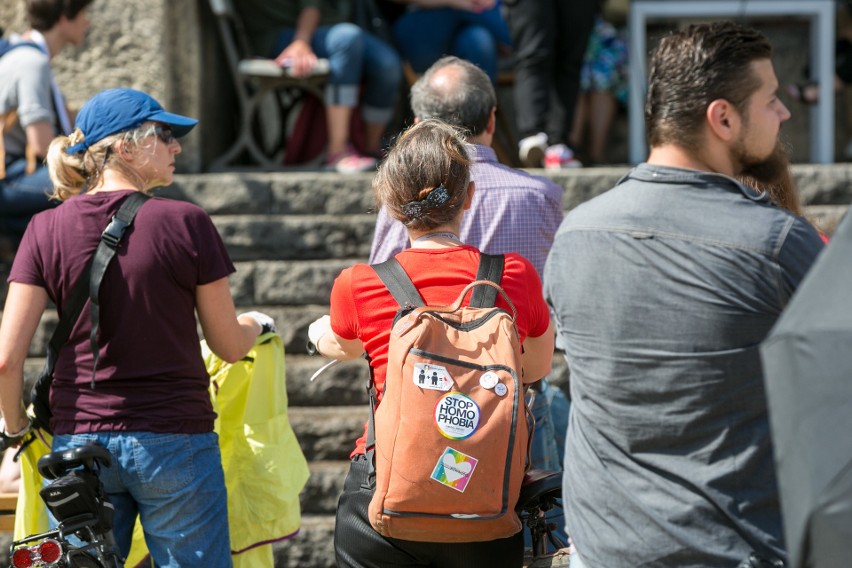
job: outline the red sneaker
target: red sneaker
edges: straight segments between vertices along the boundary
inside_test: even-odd
[[[563,169],[578,168],[582,167],[582,163],[576,158],[572,150],[564,144],[557,144],[548,147],[545,152],[544,165],[545,169]]]

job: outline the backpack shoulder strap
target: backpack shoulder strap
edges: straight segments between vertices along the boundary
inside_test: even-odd
[[[4,38],[0,38],[0,57],[11,51],[20,47],[30,47],[35,48],[41,51],[41,48],[36,44],[32,42],[26,41],[19,42],[13,43],[8,40]]]
[[[400,307],[421,307],[426,305],[424,301],[409,277],[400,264],[395,258],[391,258],[384,262],[377,264],[371,266],[384,284]]]
[[[504,265],[504,255],[491,255],[480,252],[480,261],[476,276],[476,280],[487,280],[499,285],[501,281]],[[481,308],[493,307],[495,303],[497,295],[497,290],[489,286],[481,285],[474,288],[471,296],[470,307]]]
[[[99,289],[106,270],[116,253],[118,245],[122,239],[127,228],[131,226],[139,208],[151,197],[141,192],[134,192],[125,201],[104,231],[93,258],[88,285],[92,326],[90,334],[90,342],[93,354],[92,387],[94,389],[99,352],[97,337],[99,325]]]

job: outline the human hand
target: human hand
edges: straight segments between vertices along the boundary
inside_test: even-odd
[[[0,452],[10,447],[18,446],[24,437],[30,432],[32,424],[31,420],[27,417],[25,417],[25,424],[16,431],[12,432],[9,432],[4,418],[0,418]]]
[[[277,332],[277,327],[273,318],[266,314],[255,311],[251,311],[240,314],[237,318],[246,317],[250,318],[253,320],[260,326],[261,330],[259,335],[272,332]]]
[[[323,336],[331,331],[330,317],[329,315],[325,315],[312,322],[308,329],[308,335],[311,342],[319,350],[319,342]]]
[[[290,70],[291,74],[295,77],[304,77],[308,75],[316,63],[317,59],[316,55],[311,48],[308,42],[300,39],[296,39],[282,51],[275,60],[279,65]]]

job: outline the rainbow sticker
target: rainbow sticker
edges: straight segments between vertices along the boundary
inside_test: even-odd
[[[473,473],[478,462],[478,460],[470,456],[448,447],[447,447],[435,467],[430,478],[444,485],[460,492],[464,492]]]

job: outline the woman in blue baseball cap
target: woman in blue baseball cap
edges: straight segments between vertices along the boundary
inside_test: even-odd
[[[273,319],[254,311],[237,317],[227,278],[235,269],[208,214],[193,204],[154,197],[144,202],[121,242],[100,284],[98,326],[93,325],[88,302],[58,354],[49,393],[54,451],[95,442],[105,446],[113,456],[113,466],[102,471],[101,478],[115,510],[115,535],[124,556],[129,550],[134,520],[139,514],[151,556],[158,566],[231,566],[225,486],[206,373],[198,343],[195,312],[211,349],[230,363],[244,357],[262,331],[274,329]],[[111,89],[97,94],[79,112],[74,133],[53,140],[46,159],[60,207],[36,215],[30,223],[12,267],[6,305],[0,325],[0,409],[4,419],[1,434],[15,439],[30,426],[22,405],[23,363],[42,314],[51,300],[62,315],[76,282],[87,275],[86,266],[100,242],[102,232],[130,195],[171,183],[180,137],[190,132],[197,120],[166,112],[150,95],[131,89]],[[94,345],[89,338],[93,326],[96,330]]]

